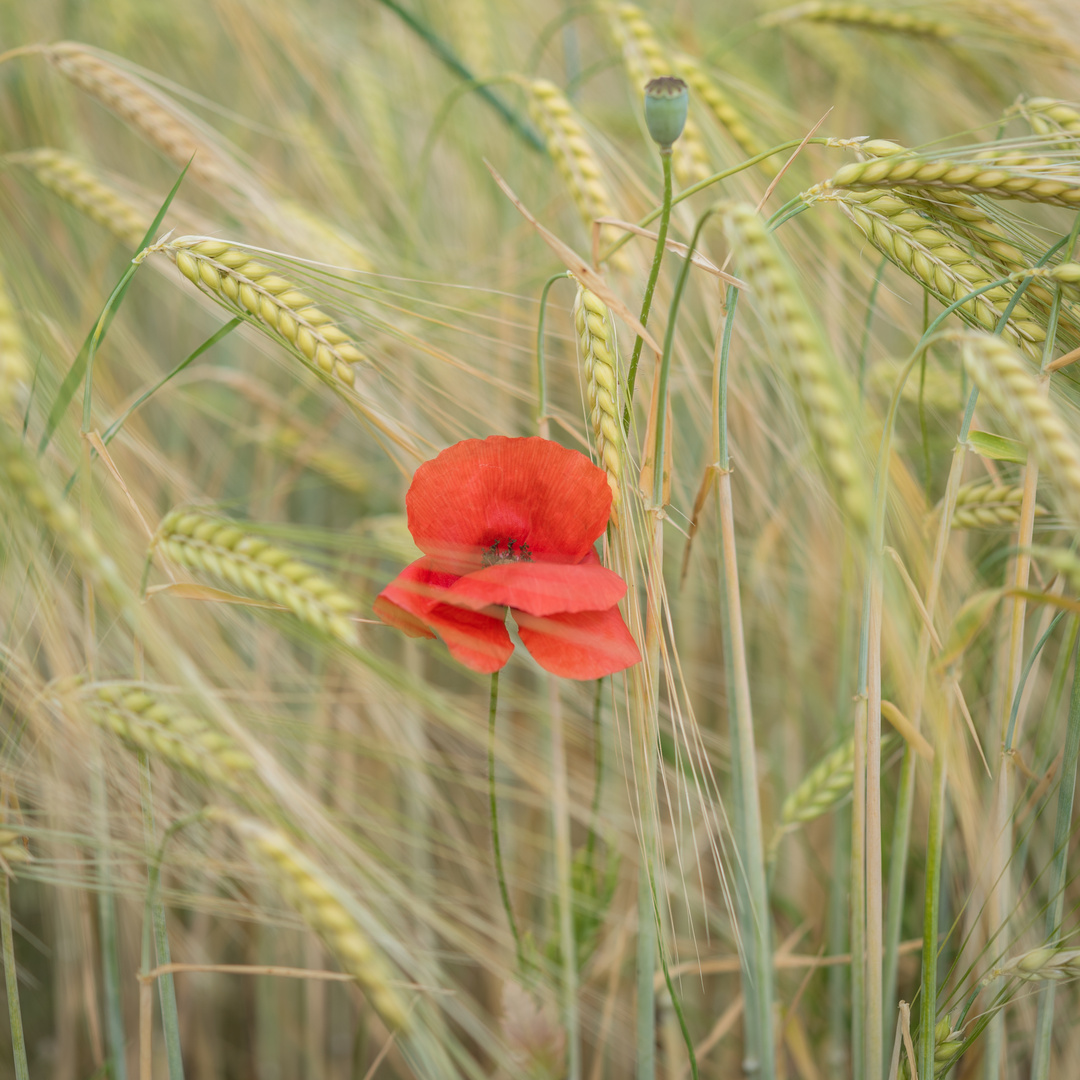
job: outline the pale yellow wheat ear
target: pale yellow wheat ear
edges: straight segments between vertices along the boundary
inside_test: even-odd
[[[1061,505],[1074,524],[1080,524],[1080,446],[1056,406],[1052,403],[1024,360],[999,337],[970,334],[963,337],[962,346],[964,367],[973,382],[1028,446],[1056,489]]]
[[[952,529],[967,529],[990,528],[1016,524],[1020,519],[1020,512],[1024,486],[995,485],[989,481],[981,481],[962,486],[957,493]],[[1036,505],[1035,512],[1036,517],[1045,516],[1047,512],[1044,507]]]
[[[0,274],[0,422],[18,398],[29,379],[30,372],[26,354],[25,338],[4,278]]]
[[[554,83],[544,79],[521,79],[517,80],[527,93],[530,115],[544,136],[548,152],[565,182],[588,229],[597,218],[616,216],[612,197],[597,155],[590,144],[583,124],[570,102]],[[601,245],[607,247],[623,237],[622,231],[611,225],[601,225],[600,230]],[[624,250],[620,249],[612,258],[612,263],[618,270],[629,271],[631,264]]]
[[[131,683],[107,682],[87,687],[81,698],[82,708],[92,721],[134,748],[155,755],[173,767],[189,772],[207,784],[241,792],[254,784],[254,761],[229,738],[208,721],[164,700],[152,690]]]
[[[1010,110],[1021,114],[1026,118],[1035,132],[1045,136],[1062,135],[1068,137],[1069,145],[1075,147],[1073,139],[1080,136],[1080,105],[1073,103],[1042,97],[1034,97],[1020,102]]]
[[[760,20],[760,25],[769,27],[796,21],[808,21],[854,27],[867,30],[941,39],[951,38],[959,32],[959,27],[953,23],[904,11],[858,3],[828,2],[824,0],[808,0],[769,14]]]
[[[356,382],[353,365],[367,359],[351,336],[334,324],[335,320],[320,308],[292,282],[260,262],[250,253],[228,242],[197,237],[182,237],[166,243],[163,249],[184,275],[225,307],[265,328],[322,371],[351,387]]]
[[[319,571],[290,552],[245,531],[235,523],[196,512],[175,511],[163,520],[154,544],[179,564],[240,590],[243,594],[278,604],[291,611],[305,624],[348,645],[356,645],[358,641],[355,625],[348,616],[359,608],[357,601],[324,577]]]
[[[625,66],[639,105],[643,100],[645,84],[654,77],[674,75],[677,69],[676,61],[662,45],[654,29],[640,8],[630,3],[603,3],[602,10],[607,14],[610,26],[623,55]],[[673,145],[672,164],[676,177],[682,186],[688,187],[708,177],[713,171],[701,132],[693,116],[689,114],[680,139]]]
[[[589,417],[593,432],[596,453],[605,472],[612,492],[612,519],[618,525],[622,501],[621,485],[623,456],[625,447],[620,419],[618,345],[613,319],[608,309],[596,295],[579,284],[574,306],[574,315],[579,357],[583,366]]]
[[[215,809],[213,816],[231,828],[251,854],[266,866],[283,898],[322,939],[347,973],[353,975],[371,1003],[391,1030],[403,1031],[409,1028],[409,1010],[402,995],[393,984],[392,969],[353,911],[359,906],[358,900],[306,855],[282,832],[254,819]]]
[[[185,109],[148,82],[132,72],[119,58],[77,42],[59,42],[42,48],[45,56],[62,74],[87,93],[96,98],[165,155],[178,169],[190,164],[188,175],[200,184],[217,191],[240,191],[251,196],[258,186],[233,157],[222,147],[220,137]]]
[[[833,479],[839,492],[841,505],[858,527],[868,522],[870,506],[868,483],[849,421],[852,414],[850,387],[845,386],[845,377],[826,349],[805,302],[755,207],[747,203],[728,206],[724,213],[724,228],[734,251],[736,269],[749,287],[752,300],[765,322],[774,332],[828,475]]]

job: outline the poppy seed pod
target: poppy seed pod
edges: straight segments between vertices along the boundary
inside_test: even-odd
[[[662,149],[670,148],[681,135],[687,119],[688,103],[688,90],[686,82],[679,78],[671,76],[662,76],[650,80],[645,87],[645,120],[651,136]]]

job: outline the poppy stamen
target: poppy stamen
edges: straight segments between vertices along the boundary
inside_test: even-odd
[[[502,541],[494,541],[485,551],[483,557],[483,565],[486,567],[498,564],[512,562],[533,562],[529,544],[524,543],[518,544],[518,551],[513,551],[517,541],[513,538],[508,538],[505,543],[505,549]]]

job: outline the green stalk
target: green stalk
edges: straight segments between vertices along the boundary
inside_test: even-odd
[[[1074,674],[1064,749],[1054,836],[1054,854],[1048,885],[1049,899],[1046,916],[1046,931],[1047,945],[1054,946],[1060,942],[1066,878],[1067,859],[1076,784],[1077,762],[1080,751],[1080,669],[1076,666],[1080,648],[1080,643],[1074,652]],[[1031,1080],[1049,1080],[1054,1014],[1055,983],[1048,979],[1040,989]]]
[[[547,394],[547,380],[545,350],[546,305],[549,291],[556,282],[569,277],[568,273],[564,271],[550,277],[543,286],[539,302],[536,354],[537,360],[537,394],[538,398],[537,417],[538,432],[542,438],[548,438],[550,419],[548,415]]]
[[[166,1046],[170,1080],[183,1080],[184,1074],[174,977],[169,973],[161,976],[158,981],[158,991],[163,1030]],[[144,833],[148,849],[152,851],[155,838],[155,828],[149,760],[144,751],[139,751],[140,779],[140,790],[143,813]],[[152,918],[157,962],[159,966],[171,963],[171,957],[164,905],[155,897],[152,909]]]
[[[25,1036],[23,1030],[13,941],[10,899],[10,879],[6,873],[0,872],[0,935],[2,939],[3,959],[9,1018],[16,1080],[30,1080],[26,1052]]]
[[[653,296],[664,254],[672,204],[672,151],[670,146],[660,150],[663,173],[664,191],[655,251],[643,298],[639,322],[646,328],[651,308]],[[643,345],[643,338],[636,336],[627,378],[627,396],[623,419],[624,430],[629,434],[632,405],[637,369]]]
[[[932,777],[932,792],[927,840],[919,1039],[918,1053],[919,1065],[919,1076],[931,1080],[935,1077],[934,1062],[935,1040],[934,1035],[937,1007],[937,933],[939,915],[940,877],[943,843],[943,826],[946,783],[945,751],[942,740],[937,740]]]
[[[495,867],[502,901],[512,935],[514,940],[519,971],[524,969],[524,959],[522,942],[513,913],[502,859],[498,820],[495,768],[495,726],[497,710],[499,672],[492,673],[489,709],[489,744],[488,753],[489,799],[493,847]]]

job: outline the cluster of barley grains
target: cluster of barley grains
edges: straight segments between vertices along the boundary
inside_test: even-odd
[[[821,193],[810,198],[833,201],[882,254],[932,292],[947,306],[997,279],[968,252],[958,246],[956,239],[932,220],[918,213],[909,202],[893,194],[870,191]],[[992,331],[997,327],[1013,291],[1001,284],[965,302],[958,310],[958,315],[973,326]],[[1032,357],[1040,356],[1046,331],[1022,301],[1015,308],[1003,331]]]
[[[530,115],[544,136],[549,154],[563,178],[588,229],[596,218],[615,216],[611,196],[597,157],[588,140],[583,124],[565,95],[550,81],[543,79],[521,79],[521,84],[527,91]],[[622,232],[609,224],[600,227],[601,242],[606,247],[621,238]],[[631,266],[626,254],[621,248],[612,261],[619,269],[627,272]]]
[[[29,367],[26,356],[24,335],[5,281],[0,274],[0,424],[9,407],[17,400],[21,387],[29,380]]]
[[[1020,519],[1020,510],[1024,486],[995,485],[988,480],[964,485],[958,490],[951,528],[962,530],[1015,525]],[[1037,505],[1034,512],[1037,517],[1046,515],[1046,509]]]
[[[1033,452],[1036,460],[1057,488],[1058,495],[1074,522],[1080,523],[1080,447],[1057,408],[1050,401],[1022,358],[998,337],[972,334],[965,336],[963,344],[963,362],[968,375]]]
[[[762,26],[774,26],[799,20],[853,27],[943,40],[956,36],[958,28],[955,24],[929,17],[916,15],[909,12],[857,3],[827,2],[823,0],[808,0],[765,16],[761,21]]]
[[[83,90],[100,101],[156,147],[180,169],[190,162],[189,175],[200,183],[215,189],[234,189],[241,172],[238,165],[216,146],[212,137],[194,117],[145,81],[128,71],[108,54],[77,42],[59,42],[43,48],[44,55],[60,72]]]
[[[676,63],[661,44],[654,29],[640,8],[630,3],[606,3],[604,7],[617,42],[621,49],[628,74],[634,86],[635,100],[640,104],[646,83],[654,77],[669,76],[676,72]],[[672,166],[678,182],[686,188],[712,175],[712,169],[700,129],[691,114],[686,120],[681,136],[673,147]]]
[[[962,1030],[952,1026],[952,1017],[949,1013],[934,1025],[934,1069],[935,1079],[945,1077],[964,1045],[965,1039]],[[903,1080],[911,1080],[906,1055],[901,1054],[900,1074]]]
[[[1051,947],[1042,947],[1027,952],[1011,960],[993,971],[991,977],[1003,976],[1026,981],[1061,981],[1080,977],[1080,949],[1063,949]]]
[[[357,601],[324,578],[317,570],[288,552],[256,536],[247,534],[233,523],[195,512],[175,511],[166,517],[159,528],[154,544],[178,563],[191,569],[209,575],[254,597],[282,605],[294,613],[302,622],[348,645],[357,645],[356,628],[348,616],[359,608]]]
[[[73,556],[83,574],[105,589],[114,601],[124,603],[127,593],[114,562],[102,549],[96,538],[82,526],[78,513],[49,479],[44,476],[35,457],[28,451],[19,437],[5,425],[0,424],[0,484],[15,492],[32,508],[39,519],[65,550]]]
[[[959,191],[937,190],[933,192],[904,193],[902,197],[912,200],[912,204],[971,243],[977,252],[1008,272],[1027,267],[1029,262],[1003,226],[995,220],[969,194]]]
[[[765,148],[749,129],[740,114],[715,81],[695,58],[679,52],[675,57],[676,71],[687,83],[691,90],[706,106],[723,129],[727,131],[733,140],[748,157],[753,157],[762,152]],[[767,159],[757,166],[770,175],[776,175],[776,166]]]
[[[161,700],[143,688],[129,683],[103,683],[89,688],[83,699],[84,708],[93,721],[134,748],[155,754],[172,766],[189,772],[211,784],[221,785],[238,792],[250,785],[255,764],[249,755],[207,721]]]
[[[255,820],[219,812],[219,816],[235,831],[252,853],[271,869],[282,896],[323,940],[346,972],[354,976],[371,1003],[391,1030],[404,1031],[408,1029],[409,1013],[406,1004],[393,984],[390,967],[350,910],[355,901],[347,891],[303,853],[281,832]]]
[[[605,471],[612,494],[612,516],[617,525],[621,502],[622,457],[624,448],[619,406],[618,342],[613,320],[607,307],[593,292],[579,285],[574,307],[575,328],[577,332],[578,350],[584,373],[589,414],[594,436],[596,453]]]
[[[256,260],[247,252],[226,242],[195,237],[181,237],[166,244],[164,249],[182,274],[230,310],[256,321],[261,326],[267,328],[320,370],[351,387],[356,382],[353,365],[367,359],[351,336],[334,324],[334,320],[292,282]]]
[[[849,423],[852,413],[838,384],[842,378],[827,354],[806,305],[756,209],[751,204],[735,204],[724,214],[724,227],[733,248],[740,276],[748,283],[753,301],[773,328],[784,353],[811,431],[818,445],[827,471],[838,486],[841,504],[856,525],[867,523],[869,515],[869,494],[854,435]]]
[[[1080,207],[1080,174],[1073,164],[1064,169],[1039,163],[1028,167],[1022,159],[1000,163],[997,157],[966,161],[947,159],[932,159],[915,155],[894,154],[844,166],[831,178],[812,190],[828,191],[842,189],[862,190],[907,188],[956,190],[1005,199],[1019,199],[1031,202],[1074,208]]]
[[[1047,136],[1064,135],[1071,137],[1080,137],[1080,107],[1072,103],[1041,97],[1034,97],[1021,102],[1014,108],[1026,117],[1036,133]]]

